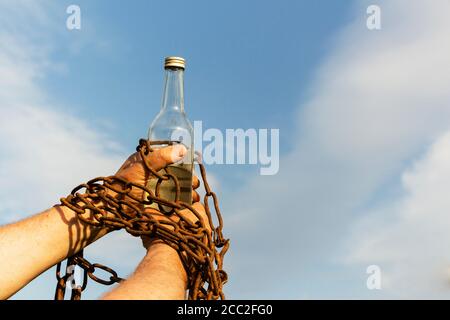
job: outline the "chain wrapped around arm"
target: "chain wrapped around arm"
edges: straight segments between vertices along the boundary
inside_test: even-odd
[[[115,176],[103,177],[98,177],[76,187],[69,196],[61,199],[61,204],[73,210],[81,221],[89,225],[106,228],[113,230],[124,229],[133,236],[147,235],[160,240],[177,250],[188,276],[188,298],[194,300],[200,299],[213,300],[225,298],[222,289],[227,280],[227,275],[223,268],[223,258],[229,247],[229,240],[224,238],[222,231],[223,227],[223,222],[216,194],[212,191],[207,181],[205,168],[201,161],[197,160],[205,190],[204,205],[208,221],[204,221],[192,205],[179,200],[179,184],[176,177],[168,173],[160,174],[153,169],[147,159],[148,154],[153,151],[151,145],[164,143],[172,144],[166,141],[149,141],[141,138],[137,150],[144,163],[145,167],[157,181],[156,190],[152,191],[145,186],[134,183]],[[81,292],[86,288],[88,277],[97,282],[108,285],[122,281],[115,271],[100,264],[91,264],[84,258],[82,251],[67,259],[67,270],[65,275],[61,276],[61,262],[57,266],[57,284],[55,299],[63,299],[67,283],[73,274],[73,266],[78,265],[83,271],[83,284],[76,288],[72,289],[71,299],[77,300],[81,298]],[[160,196],[158,187],[162,181],[169,179],[173,181],[177,190],[175,201],[171,201]],[[176,224],[171,218],[163,221],[156,219],[152,213],[143,209],[154,203],[165,208],[162,212],[170,217],[176,215],[178,219]],[[188,209],[198,220],[194,223],[186,219],[179,211]],[[96,269],[101,269],[110,274],[110,279],[104,280],[94,275]],[[211,199],[218,225],[214,227],[210,203]],[[140,199],[131,192],[137,189],[141,190],[145,196]],[[209,232],[208,223],[212,231]]]

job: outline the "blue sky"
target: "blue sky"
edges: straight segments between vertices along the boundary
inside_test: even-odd
[[[125,7],[121,1],[78,1],[78,5],[82,8],[82,30],[62,32],[51,39],[54,49],[51,54],[52,61],[64,64],[64,72],[57,70],[47,75],[42,84],[52,97],[69,105],[72,114],[92,121],[92,125],[98,125],[129,151],[133,150],[137,138],[145,135],[150,122],[159,110],[162,90],[162,58],[169,55],[181,55],[187,59],[186,88],[186,109],[191,120],[202,120],[204,128],[280,128],[281,141],[280,146],[282,153],[290,150],[294,115],[301,100],[305,98],[312,72],[330,48],[330,41],[341,25],[346,23],[351,15],[349,1],[288,1],[274,6],[270,1],[259,1],[257,11],[253,2],[242,3],[198,1],[194,3],[153,1],[134,1]],[[249,172],[256,174],[257,167],[211,168],[226,185],[239,182],[240,176]],[[60,0],[55,9],[57,19],[64,23],[67,16],[64,9],[73,2]]]
[[[382,11],[382,30],[369,31],[366,26],[368,1],[170,1],[43,1],[0,2],[0,105],[3,116],[0,125],[0,178],[14,184],[0,184],[0,222],[6,223],[39,211],[53,204],[73,186],[93,176],[112,173],[146,132],[160,106],[163,76],[162,61],[166,55],[179,55],[186,58],[186,110],[191,120],[202,120],[204,128],[280,128],[280,172],[274,176],[258,176],[259,167],[246,165],[215,165],[208,168],[219,193],[232,246],[227,262],[230,276],[226,291],[230,298],[347,298],[450,297],[446,282],[450,257],[444,250],[450,241],[445,228],[450,222],[442,213],[450,208],[444,191],[449,184],[448,135],[450,115],[448,85],[450,43],[447,36],[450,26],[445,16],[448,3],[440,0],[427,5],[419,1],[375,1]],[[124,274],[130,273],[143,253],[137,240],[119,232],[87,249],[88,259],[107,263]],[[15,298],[52,298],[54,281],[52,269],[18,294]],[[366,268],[371,264],[379,265],[383,275],[383,290],[368,290]],[[81,7],[81,30],[66,30],[66,9],[72,3]],[[104,289],[91,283],[84,297],[97,298]],[[20,191],[25,182],[31,191],[11,197],[11,192]],[[24,161],[31,156],[34,160],[32,165]]]

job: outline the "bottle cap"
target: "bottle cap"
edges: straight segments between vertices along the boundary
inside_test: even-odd
[[[164,68],[174,67],[179,68],[185,69],[185,59],[181,57],[170,56],[165,58]]]

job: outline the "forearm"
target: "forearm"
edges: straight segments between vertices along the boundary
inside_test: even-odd
[[[150,246],[146,255],[133,274],[124,282],[103,297],[103,299],[112,300],[134,299],[137,300],[178,300],[185,299],[187,282],[187,276],[178,253],[174,249],[167,245],[162,243],[157,243]]]
[[[77,252],[89,244],[107,233],[105,229],[95,228],[80,221],[72,210],[63,206],[55,206],[41,213],[29,218],[0,228],[0,299],[6,299],[15,293],[44,271],[69,256]]]

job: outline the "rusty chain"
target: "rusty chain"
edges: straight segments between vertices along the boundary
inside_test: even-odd
[[[223,258],[229,247],[229,240],[224,238],[222,231],[223,223],[217,196],[211,189],[207,181],[205,168],[200,159],[198,163],[205,190],[203,202],[208,221],[205,221],[192,205],[179,200],[180,192],[179,182],[175,176],[167,172],[161,174],[153,169],[147,158],[148,154],[153,151],[151,145],[170,144],[174,142],[162,141],[149,141],[141,138],[137,149],[146,169],[158,180],[154,191],[142,185],[131,182],[116,176],[98,177],[76,187],[69,196],[61,199],[61,204],[73,210],[81,221],[87,224],[112,230],[124,229],[133,236],[139,236],[146,235],[159,240],[177,250],[188,276],[188,298],[194,300],[200,299],[215,300],[225,298],[222,289],[227,280],[227,275],[223,268]],[[82,250],[67,259],[65,275],[61,274],[61,262],[57,266],[56,274],[57,282],[55,299],[63,300],[68,281],[72,287],[71,300],[79,300],[87,285],[88,278],[105,285],[109,285],[123,281],[114,270],[101,264],[92,264],[85,259]],[[174,201],[160,197],[159,191],[162,181],[172,179],[176,192]],[[171,218],[166,220],[157,219],[154,214],[144,209],[154,203],[158,205],[159,212]],[[74,287],[74,266],[79,266],[83,271],[83,282],[81,286]],[[109,279],[102,279],[94,274],[98,268],[110,274]],[[209,201],[212,199],[218,226],[214,227]],[[198,219],[195,223],[186,218],[186,209]],[[141,191],[146,196],[138,198],[132,193],[137,190]]]

